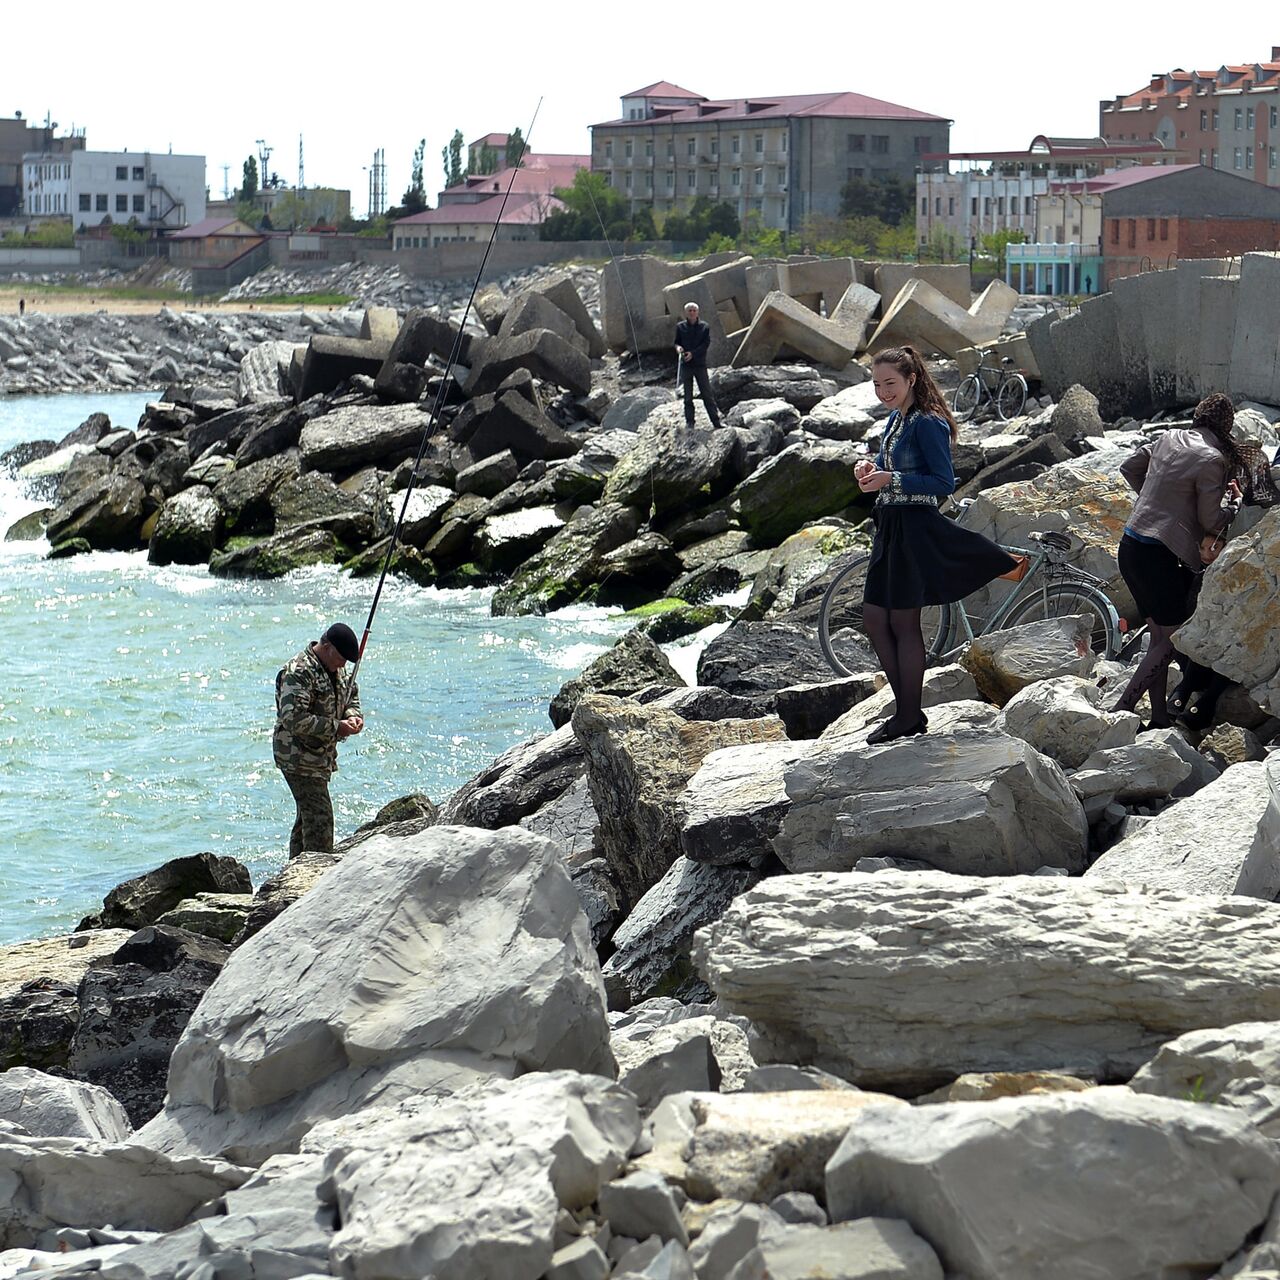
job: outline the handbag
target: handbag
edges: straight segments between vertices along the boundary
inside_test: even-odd
[[[1280,503],[1280,491],[1275,482],[1270,461],[1262,446],[1255,442],[1244,442],[1236,446],[1244,473],[1242,482],[1243,500],[1246,505],[1268,508]]]
[[[997,576],[1001,579],[1020,583],[1026,576],[1030,567],[1030,558],[1025,555],[1018,554],[1013,556],[1017,563],[1014,568]]]

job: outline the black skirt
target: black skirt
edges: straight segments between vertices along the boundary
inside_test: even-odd
[[[1163,626],[1180,626],[1191,618],[1195,609],[1202,579],[1162,543],[1142,541],[1126,533],[1121,540],[1118,552],[1118,566],[1143,618]]]
[[[957,601],[970,595],[1000,575],[1016,567],[1017,561],[991,540],[942,516],[936,507],[926,504],[881,504],[874,509],[876,532],[866,576],[864,602],[888,609],[911,609]]]

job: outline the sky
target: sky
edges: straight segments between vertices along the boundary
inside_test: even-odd
[[[303,136],[306,183],[352,189],[352,211],[363,215],[368,203],[368,169],[376,148],[384,150],[389,204],[409,185],[414,147],[425,137],[428,203],[442,184],[441,150],[457,128],[467,141],[520,126],[537,151],[587,153],[590,124],[617,118],[622,94],[663,79],[712,98],[853,91],[950,118],[952,151],[1024,148],[1034,135],[1096,135],[1099,100],[1137,90],[1157,71],[1266,60],[1280,40],[1280,8],[1260,0],[1237,0],[1223,22],[1204,22],[1204,7],[1168,0],[1155,7],[1081,0],[1073,5],[970,6],[926,0],[907,6],[833,4],[822,0],[791,10],[713,0],[667,8],[566,2],[521,5],[501,0],[478,6],[350,5],[171,6],[135,22],[86,0],[67,0],[57,8],[58,26],[74,38],[50,40],[46,6],[7,4],[1,35],[0,113],[86,129],[90,149],[203,153],[211,194],[222,196],[224,164],[233,188],[260,138],[273,148],[269,166],[290,186],[297,178],[299,135]]]

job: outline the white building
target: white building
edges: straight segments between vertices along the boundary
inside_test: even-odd
[[[62,156],[36,152],[24,156],[24,212],[29,216],[68,216],[76,227],[96,227],[108,219],[113,223],[127,223],[134,218],[144,228],[175,229],[204,220],[206,209],[205,157],[145,152],[98,152],[85,150]]]

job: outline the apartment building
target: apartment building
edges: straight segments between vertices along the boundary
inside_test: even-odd
[[[133,219],[146,228],[173,229],[202,221],[206,213],[205,157],[144,152],[95,152],[80,150],[63,155],[46,151],[26,154],[23,158],[24,212],[30,216],[60,216],[69,218],[77,228],[99,226],[105,222],[126,223]]]
[[[591,167],[626,198],[632,213],[647,205],[657,215],[685,209],[699,196],[731,204],[741,220],[754,213],[767,228],[799,230],[809,215],[839,216],[842,188],[852,178],[895,176],[911,179],[929,154],[948,150],[951,119],[851,92],[712,100],[668,82],[658,82],[622,96],[620,118],[592,125]]]
[[[1100,132],[1110,143],[1157,141],[1202,166],[1227,171],[1269,186],[1280,186],[1280,46],[1273,46],[1269,61],[1221,66],[1216,70],[1174,71],[1154,74],[1143,89],[1100,102]]]
[[[25,209],[25,185],[24,158],[28,153],[37,152],[48,155],[50,164],[65,165],[71,153],[86,148],[85,130],[73,128],[66,136],[57,136],[58,124],[50,120],[43,124],[31,124],[20,113],[10,118],[0,119],[0,218],[22,214]]]

